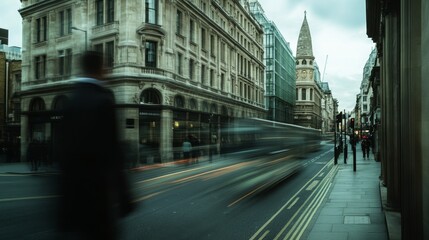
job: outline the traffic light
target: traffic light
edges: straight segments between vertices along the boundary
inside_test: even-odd
[[[336,121],[337,123],[341,123],[342,121],[342,115],[343,115],[341,111],[340,113],[336,115]]]

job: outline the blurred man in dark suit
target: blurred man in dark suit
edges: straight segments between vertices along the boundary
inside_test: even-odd
[[[78,239],[116,239],[118,236],[116,223],[118,218],[125,215],[131,211],[129,190],[124,170],[124,165],[117,133],[117,125],[115,113],[114,93],[103,86],[103,57],[98,52],[85,52],[81,59],[81,65],[85,77],[79,78],[74,85],[73,91],[64,111],[64,116],[62,140],[62,148],[60,192],[62,196],[60,202],[60,217],[61,231],[65,234],[65,238]]]

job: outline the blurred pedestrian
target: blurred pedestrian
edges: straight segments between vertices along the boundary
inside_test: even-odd
[[[41,155],[40,149],[40,145],[37,140],[31,140],[29,144],[28,145],[26,155],[27,153],[27,160],[30,162],[31,166],[31,171],[37,171],[40,165]]]
[[[192,146],[191,142],[190,141],[188,136],[183,142],[182,145],[183,158],[187,161],[189,161],[191,156]]]
[[[126,215],[132,210],[130,194],[124,169],[124,164],[117,133],[117,127],[114,94],[103,85],[103,56],[96,52],[89,51],[84,53],[81,59],[81,65],[85,77],[79,78],[73,87],[73,92],[64,110],[63,132],[61,141],[62,151],[61,168],[62,172],[59,189],[62,196],[60,202],[60,226],[65,238],[80,239],[98,239],[109,240],[118,238],[117,225],[118,218]]]
[[[367,137],[364,137],[361,142],[361,147],[363,155],[364,160],[365,158],[369,158],[369,151],[370,145]]]

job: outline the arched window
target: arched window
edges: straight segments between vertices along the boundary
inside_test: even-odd
[[[174,106],[180,108],[184,108],[185,106],[183,105],[185,105],[183,96],[177,95],[176,95],[174,99]]]
[[[296,65],[299,65],[299,61],[297,59],[296,61]]]
[[[304,58],[304,60],[302,60],[302,64],[305,65],[307,64],[307,62]]]
[[[35,98],[31,100],[29,107],[29,111],[33,112],[40,111],[44,111],[45,109],[45,103],[43,99],[38,97],[39,98]]]
[[[161,104],[161,96],[159,92],[155,89],[150,88],[152,89],[147,89],[142,92],[140,98],[140,103],[143,104]]]

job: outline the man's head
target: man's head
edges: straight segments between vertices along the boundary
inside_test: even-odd
[[[81,67],[85,76],[91,77],[99,79],[102,78],[103,74],[103,54],[95,51],[87,51],[82,55],[81,60]]]

